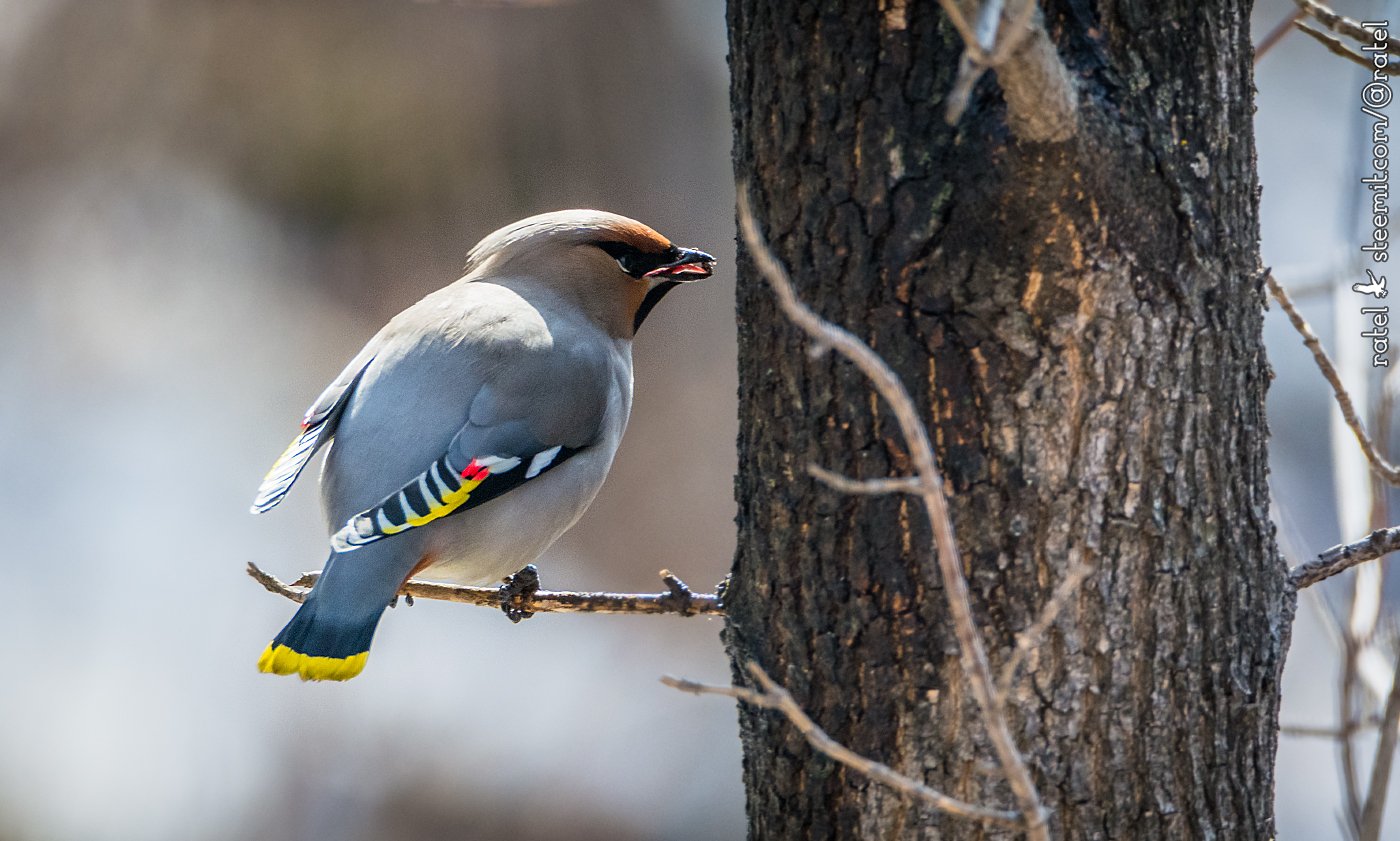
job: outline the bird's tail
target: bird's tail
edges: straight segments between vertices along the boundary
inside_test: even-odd
[[[258,669],[262,672],[283,675],[297,674],[304,680],[348,680],[361,672],[366,662],[372,638],[383,609],[370,615],[353,618],[338,616],[336,612],[322,609],[313,593],[301,606],[292,619],[264,650],[258,661]]]

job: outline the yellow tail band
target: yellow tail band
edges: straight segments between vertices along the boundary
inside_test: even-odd
[[[363,670],[368,656],[368,651],[341,658],[309,655],[297,652],[285,645],[268,644],[258,660],[258,668],[260,672],[282,675],[298,674],[305,681],[335,680],[342,681],[353,678]]]

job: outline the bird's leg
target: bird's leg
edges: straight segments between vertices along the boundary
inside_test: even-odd
[[[529,564],[516,573],[505,578],[504,583],[499,589],[499,602],[502,610],[512,622],[517,623],[534,615],[526,606],[531,603],[540,583],[538,571],[534,564]]]

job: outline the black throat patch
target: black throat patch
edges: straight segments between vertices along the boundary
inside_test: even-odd
[[[633,328],[635,333],[652,310],[669,291],[679,285],[682,281],[667,280],[659,283],[647,292],[635,315]]]

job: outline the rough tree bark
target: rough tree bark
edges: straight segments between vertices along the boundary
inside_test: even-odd
[[[1248,0],[1049,0],[1046,24],[1080,87],[1080,130],[1068,143],[1032,144],[1013,137],[994,75],[983,79],[957,128],[942,119],[963,44],[935,3],[729,0],[736,176],[752,186],[757,218],[805,298],[821,315],[862,335],[898,369],[924,407],[948,481],[975,607],[997,666],[1076,557],[1095,565],[1012,697],[1013,724],[1061,838],[1271,838],[1279,681],[1293,603],[1268,517],[1264,360]],[[806,476],[811,461],[859,477],[899,475],[909,467],[892,422],[859,374],[829,355],[813,361],[745,257],[740,259],[740,394],[739,543],[728,601],[727,641],[736,665],[754,658],[837,740],[957,797],[1009,807],[961,669],[923,521],[913,500],[839,496]],[[767,711],[741,708],[751,839],[982,838],[1009,834],[927,812],[812,753],[792,726]]]

